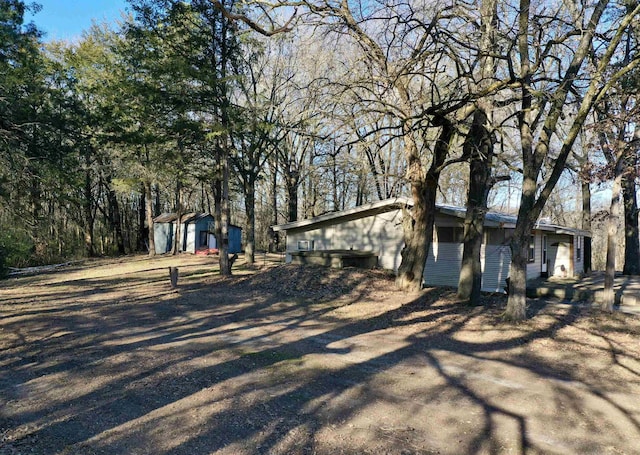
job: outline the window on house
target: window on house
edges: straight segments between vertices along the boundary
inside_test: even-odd
[[[297,249],[300,251],[312,251],[314,246],[314,244],[313,240],[299,240],[297,243]]]
[[[441,243],[462,243],[464,238],[464,229],[460,227],[449,227],[437,226],[436,228],[437,234],[437,241]]]
[[[513,231],[512,229],[498,228],[491,228],[485,230],[486,236],[486,240],[487,244],[492,245],[508,245],[511,239]]]
[[[529,239],[528,258],[528,262],[535,262],[535,236],[530,236]]]

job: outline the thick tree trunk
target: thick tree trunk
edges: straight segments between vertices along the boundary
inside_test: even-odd
[[[474,114],[473,123],[464,145],[464,153],[470,157],[468,198],[465,218],[463,254],[458,289],[458,297],[472,305],[479,305],[481,297],[482,272],[481,267],[481,250],[484,233],[484,222],[489,192],[492,185],[491,180],[491,166],[493,155],[493,144],[489,132],[486,127],[488,119],[484,111],[477,109]]]
[[[509,290],[507,305],[504,316],[507,321],[519,321],[526,318],[526,295],[528,252],[529,240],[533,227],[539,216],[541,208],[534,210],[536,190],[536,175],[534,169],[529,168],[530,173],[524,175],[517,221],[513,236],[511,240],[511,256]]]
[[[404,239],[405,245],[401,252],[401,260],[396,281],[396,285],[401,289],[409,291],[416,291],[421,289],[423,280],[424,269],[431,240],[433,236],[433,229],[435,218],[435,200],[437,185],[429,187],[425,184],[421,185],[417,183],[412,185],[413,207],[410,214],[406,209],[403,218]]]
[[[607,226],[607,247],[603,297],[600,305],[603,310],[612,311],[615,299],[614,285],[615,277],[616,253],[617,235],[620,207],[620,197],[622,182],[622,174],[616,165],[616,173],[613,184],[610,211]]]
[[[482,99],[477,102],[470,130],[463,146],[463,152],[469,159],[469,184],[465,220],[463,254],[458,290],[458,297],[472,305],[479,305],[481,301],[482,270],[481,263],[481,251],[484,234],[484,222],[487,209],[489,192],[492,186],[493,139],[489,130],[489,117],[487,113],[491,111],[492,107],[488,99]],[[479,88],[485,88],[495,75],[496,70],[495,65],[496,44],[497,0],[482,0],[480,7],[481,18],[480,29],[481,33],[480,44],[481,59],[478,71],[479,75]]]
[[[436,209],[436,198],[438,183],[441,171],[449,151],[450,143],[455,132],[453,125],[445,117],[436,117],[433,122],[435,126],[441,126],[441,131],[435,146],[433,159],[429,170],[424,174],[415,143],[409,131],[405,132],[405,146],[413,149],[406,153],[409,158],[407,175],[411,185],[413,208],[410,215],[406,210],[403,220],[404,238],[405,244],[401,252],[401,262],[396,280],[396,286],[400,289],[411,291],[421,290],[427,256],[432,240]]]
[[[504,316],[506,320],[515,321],[519,321],[525,319],[526,315],[526,282],[528,255],[528,244],[529,246],[528,236],[514,235],[511,242],[511,266],[509,280],[509,294],[507,306]]]
[[[627,169],[622,181],[622,192],[624,200],[625,256],[625,260],[623,270],[623,275],[636,275],[640,274],[640,241],[638,225],[638,206],[636,192],[635,173],[631,172]]]
[[[245,236],[245,259],[248,264],[254,264],[255,260],[255,182],[251,179],[247,179],[244,186],[245,206],[245,211],[247,222]]]
[[[215,233],[219,255],[219,260],[220,274],[224,276],[231,276],[231,263],[229,259],[229,238],[228,234],[229,222],[229,205],[228,201],[229,195],[229,173],[228,156],[226,150],[219,150],[219,160],[220,172],[213,184],[214,200],[214,207]]]
[[[148,230],[148,252],[149,256],[156,256],[154,234],[153,209],[153,205],[151,183],[149,180],[145,180],[144,182],[145,204],[146,222]]]

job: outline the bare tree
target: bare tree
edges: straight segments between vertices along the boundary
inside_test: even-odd
[[[588,6],[578,10],[565,4],[558,4],[554,13],[549,17],[549,11],[540,11],[528,0],[521,0],[518,8],[516,46],[517,63],[512,61],[510,67],[512,79],[517,82],[519,102],[517,121],[523,165],[523,179],[517,223],[511,243],[511,284],[505,318],[511,320],[520,320],[526,317],[526,296],[528,239],[551,193],[563,172],[573,146],[594,104],[608,89],[613,81],[637,65],[640,61],[635,61],[623,67],[606,82],[604,76],[626,30],[640,15],[640,6],[627,11],[613,23],[608,24],[611,31],[609,38],[588,84],[583,90],[582,99],[566,133],[560,137],[560,121],[565,113],[565,105],[570,94],[578,88],[576,83],[580,76],[580,71],[591,50],[598,27],[609,4],[608,0],[601,0],[592,7]],[[573,50],[570,58],[558,60],[559,46],[569,47]],[[577,27],[564,25],[555,29],[559,33],[552,33],[550,29],[541,28],[543,24],[576,24]],[[551,81],[547,66],[555,61],[558,78]],[[546,163],[549,170],[544,182],[539,182],[542,168]],[[555,138],[560,143],[558,153],[552,153],[552,142]],[[547,81],[544,92],[539,89],[539,80]],[[540,52],[532,52],[532,38]],[[572,18],[571,23],[562,18]],[[544,37],[545,42],[539,42],[540,37]]]

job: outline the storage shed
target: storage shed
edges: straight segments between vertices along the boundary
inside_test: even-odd
[[[370,252],[377,257],[379,267],[397,272],[401,259],[401,252],[404,245],[402,225],[403,209],[410,210],[413,202],[406,198],[395,198],[363,205],[349,210],[330,213],[310,219],[273,226],[273,230],[286,232],[287,262],[291,262],[292,252],[306,251],[356,250]],[[554,275],[574,276],[584,272],[584,241],[591,236],[588,232],[541,222],[536,225],[531,237],[527,270],[528,279]],[[463,249],[463,231],[466,208],[438,205],[435,219],[434,236],[425,266],[424,285],[458,286]],[[492,292],[502,292],[509,274],[511,255],[509,242],[516,223],[516,216],[493,212],[488,212],[485,221],[485,235],[481,252],[481,261],[483,272],[482,290]]]
[[[186,213],[181,219],[179,251],[193,253],[202,249],[216,249],[218,244],[214,234],[215,230],[214,218],[211,214],[205,213]],[[166,213],[159,216],[154,219],[154,235],[156,254],[163,254],[171,251],[176,233],[177,229],[177,214],[173,213]],[[241,236],[242,230],[239,226],[229,225],[229,253],[239,253],[242,251],[241,244]]]

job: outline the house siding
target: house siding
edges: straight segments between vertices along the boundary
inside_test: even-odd
[[[242,232],[241,229],[235,226],[230,226],[228,235],[229,239],[229,253],[233,254],[242,252],[241,243],[241,236]]]
[[[548,235],[549,249],[549,276],[573,276],[575,272],[572,259],[574,249],[573,246],[573,236],[561,234],[553,234]]]
[[[191,253],[195,253],[196,247],[196,238],[195,240],[196,225],[190,222],[186,227],[184,235],[184,239],[183,244],[184,248],[183,251]]]
[[[527,262],[527,280],[535,279],[541,276],[542,266],[542,237],[543,233],[537,232],[533,233],[535,245],[534,248],[534,262]]]
[[[163,254],[169,252],[171,249],[173,238],[173,223],[154,223],[154,238],[155,250],[156,254]]]
[[[309,240],[314,242],[313,250],[324,250],[349,249],[371,251],[378,256],[378,266],[385,269],[395,270],[399,267],[401,258],[400,253],[403,246],[403,236],[401,224],[402,216],[402,210],[392,210],[392,211],[376,214],[335,224],[329,222],[314,229],[308,230],[291,230],[287,231],[286,247],[287,253],[298,251],[298,241]],[[287,254],[287,262],[292,258]]]
[[[481,251],[482,271],[483,271],[482,284],[482,290],[488,292],[503,292],[506,285],[506,280],[509,276],[511,257],[510,245],[490,245],[484,244]]]
[[[423,276],[425,285],[433,285],[458,286],[463,249],[463,244],[458,243],[432,242],[427,259]]]
[[[402,224],[403,210],[396,207],[388,208],[375,207],[359,212],[353,212],[285,228],[287,235],[286,240],[287,262],[291,261],[291,252],[298,251],[298,241],[313,242],[312,250],[328,250],[349,249],[370,251],[378,256],[378,267],[397,271],[401,261],[401,253],[404,243]],[[425,286],[440,285],[458,287],[464,245],[460,241],[460,231],[464,224],[464,219],[454,213],[438,212],[435,218],[435,235],[427,256],[423,278]],[[481,250],[482,290],[486,292],[503,292],[510,274],[511,254],[509,239],[513,232],[513,224],[508,221],[502,222],[493,218],[485,228],[485,237]],[[542,275],[543,236],[547,235],[547,257],[549,261],[549,275],[557,274],[563,263],[568,274],[581,273],[583,261],[578,262],[573,234],[557,233],[560,227],[551,227],[534,230],[533,260],[527,263],[527,280],[538,278]],[[570,242],[570,247],[555,251],[552,245],[557,242]],[[458,228],[453,231],[439,228]]]

